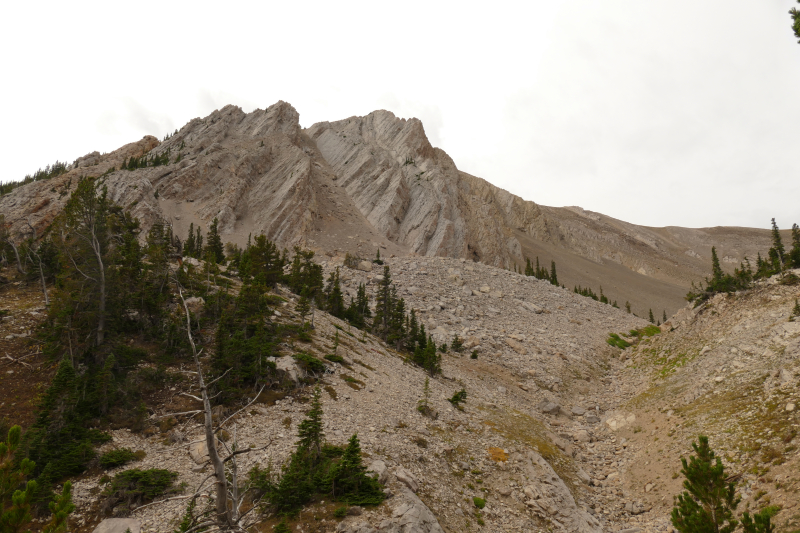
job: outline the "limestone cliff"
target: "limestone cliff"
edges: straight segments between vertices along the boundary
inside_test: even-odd
[[[28,220],[41,234],[63,206],[77,180],[85,176],[101,177],[113,198],[133,211],[146,231],[157,219],[172,223],[176,235],[184,236],[191,222],[204,228],[217,216],[225,239],[242,245],[250,234],[263,233],[283,246],[302,245],[323,251],[341,250],[372,257],[377,247],[388,253],[465,258],[505,268],[524,267],[526,257],[539,257],[545,267],[556,261],[562,283],[604,288],[606,294],[621,304],[629,300],[640,315],[648,308],[674,310],[681,306],[689,281],[702,279],[710,268],[710,247],[716,245],[724,264],[734,265],[769,247],[769,232],[739,228],[690,229],[641,227],[578,208],[553,208],[526,201],[479,178],[460,171],[447,153],[431,145],[419,120],[398,118],[386,110],[301,129],[298,111],[283,101],[249,113],[229,105],[202,119],[193,119],[163,143],[150,136],[108,154],[93,153],[78,159],[68,173],[44,182],[32,183],[0,198],[0,212],[12,223],[12,234],[22,238],[29,230]],[[169,165],[118,171],[129,156],[155,155],[169,152]]]

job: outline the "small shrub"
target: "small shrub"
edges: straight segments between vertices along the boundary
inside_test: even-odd
[[[478,359],[478,352],[477,350],[473,350],[471,353],[470,358],[473,359]]]
[[[176,472],[162,469],[151,469],[147,470],[132,469],[117,473],[103,493],[106,497],[103,507],[106,512],[121,504],[125,505],[128,509],[139,506],[160,496],[171,493],[179,492],[183,487],[173,487],[174,480],[179,476]]]
[[[344,364],[344,357],[333,354],[329,354],[324,356],[325,359],[329,361],[341,364]]]
[[[459,353],[463,351],[463,347],[464,348],[462,339],[457,335],[454,335],[454,337],[451,343],[450,349],[455,352]]]
[[[347,515],[348,507],[346,506],[342,506],[337,508],[336,508],[333,513],[334,517],[341,519],[345,517]]]
[[[463,387],[460,391],[458,391],[450,398],[448,400],[453,406],[460,410],[464,410],[463,409],[460,404],[466,401],[467,397],[467,393]]]
[[[299,331],[298,335],[298,339],[303,342],[311,342],[312,338],[310,333],[308,329],[303,328]]]
[[[473,497],[473,502],[476,508],[480,509],[484,508],[486,503],[485,499],[477,497]]]
[[[274,533],[291,533],[291,529],[287,522],[286,517],[282,517],[284,518],[274,527],[273,532]]]
[[[111,450],[101,455],[99,460],[101,468],[108,469],[115,468],[126,464],[136,459],[134,452],[128,448],[121,448],[119,449]]]
[[[323,362],[318,359],[305,352],[300,352],[294,355],[294,358],[298,363],[306,372],[318,374],[324,372],[326,367]]]
[[[421,448],[427,448],[428,444],[427,440],[422,437],[418,436],[411,438],[411,441]]]

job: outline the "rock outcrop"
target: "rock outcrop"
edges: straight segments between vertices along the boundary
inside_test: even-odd
[[[186,124],[175,134],[161,143],[151,135],[108,154],[92,153],[78,159],[67,173],[47,181],[32,183],[0,198],[0,211],[12,225],[12,235],[20,239],[30,233],[29,221],[40,235],[61,209],[78,179],[87,176],[102,177],[111,197],[141,219],[143,234],[157,220],[172,224],[175,234],[183,238],[191,223],[206,229],[215,217],[225,240],[244,245],[249,235],[263,233],[283,246],[301,245],[323,251],[341,250],[372,258],[378,248],[390,253],[464,258],[506,268],[524,267],[526,258],[540,258],[545,269],[555,260],[561,282],[605,289],[607,296],[621,303],[629,300],[638,314],[646,314],[648,308],[672,312],[680,307],[689,282],[704,278],[710,267],[710,248],[714,244],[729,268],[769,247],[769,231],[738,228],[645,228],[578,208],[551,208],[527,201],[459,169],[447,153],[431,145],[419,119],[402,119],[385,110],[301,129],[298,111],[283,101],[248,113],[230,105]],[[169,154],[169,165],[119,171],[131,156]]]

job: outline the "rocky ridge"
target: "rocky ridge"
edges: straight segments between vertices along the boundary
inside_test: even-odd
[[[215,216],[219,219],[225,240],[244,244],[248,235],[262,233],[285,247],[299,244],[322,251],[347,251],[371,257],[379,246],[391,253],[464,258],[506,268],[524,267],[526,257],[540,257],[546,267],[552,259],[559,265],[559,276],[567,285],[602,286],[612,299],[634,303],[634,311],[643,316],[648,308],[673,312],[680,307],[689,282],[707,276],[711,245],[716,245],[727,269],[769,247],[769,231],[740,228],[644,228],[576,207],[553,208],[526,201],[462,171],[446,153],[430,144],[419,119],[401,119],[386,111],[300,128],[298,112],[289,103],[281,102],[249,113],[229,105],[202,119],[193,119],[163,143],[150,136],[108,154],[93,153],[78,159],[68,173],[45,182],[32,183],[0,198],[0,210],[20,237],[28,232],[28,220],[41,233],[63,206],[72,185],[82,176],[102,176],[113,199],[132,210],[146,230],[159,219],[172,224],[177,235],[185,235],[190,223],[206,228]],[[127,157],[170,152],[170,165],[118,171]]]

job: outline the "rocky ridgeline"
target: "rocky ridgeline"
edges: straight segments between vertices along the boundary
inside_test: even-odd
[[[641,316],[648,309],[673,311],[679,307],[689,283],[707,276],[711,246],[715,244],[726,268],[769,248],[769,231],[743,228],[645,228],[576,207],[553,208],[526,201],[481,179],[460,171],[447,153],[431,145],[419,119],[402,119],[385,110],[301,129],[297,110],[283,101],[248,113],[235,106],[225,106],[206,117],[193,119],[162,143],[151,135],[108,154],[91,153],[77,160],[68,173],[46,181],[30,183],[0,198],[0,211],[12,225],[12,235],[20,239],[29,232],[28,221],[41,233],[60,211],[80,176],[102,177],[113,199],[127,208],[141,221],[144,233],[158,220],[171,223],[177,236],[184,237],[191,223],[207,229],[215,217],[225,240],[244,245],[248,236],[262,233],[281,246],[303,245],[317,249],[357,252],[359,241],[388,247],[393,253],[463,258],[508,268],[524,265],[526,257],[557,261],[562,279],[571,286],[606,287],[619,302],[630,301]],[[127,158],[168,154],[168,164],[120,171]]]

